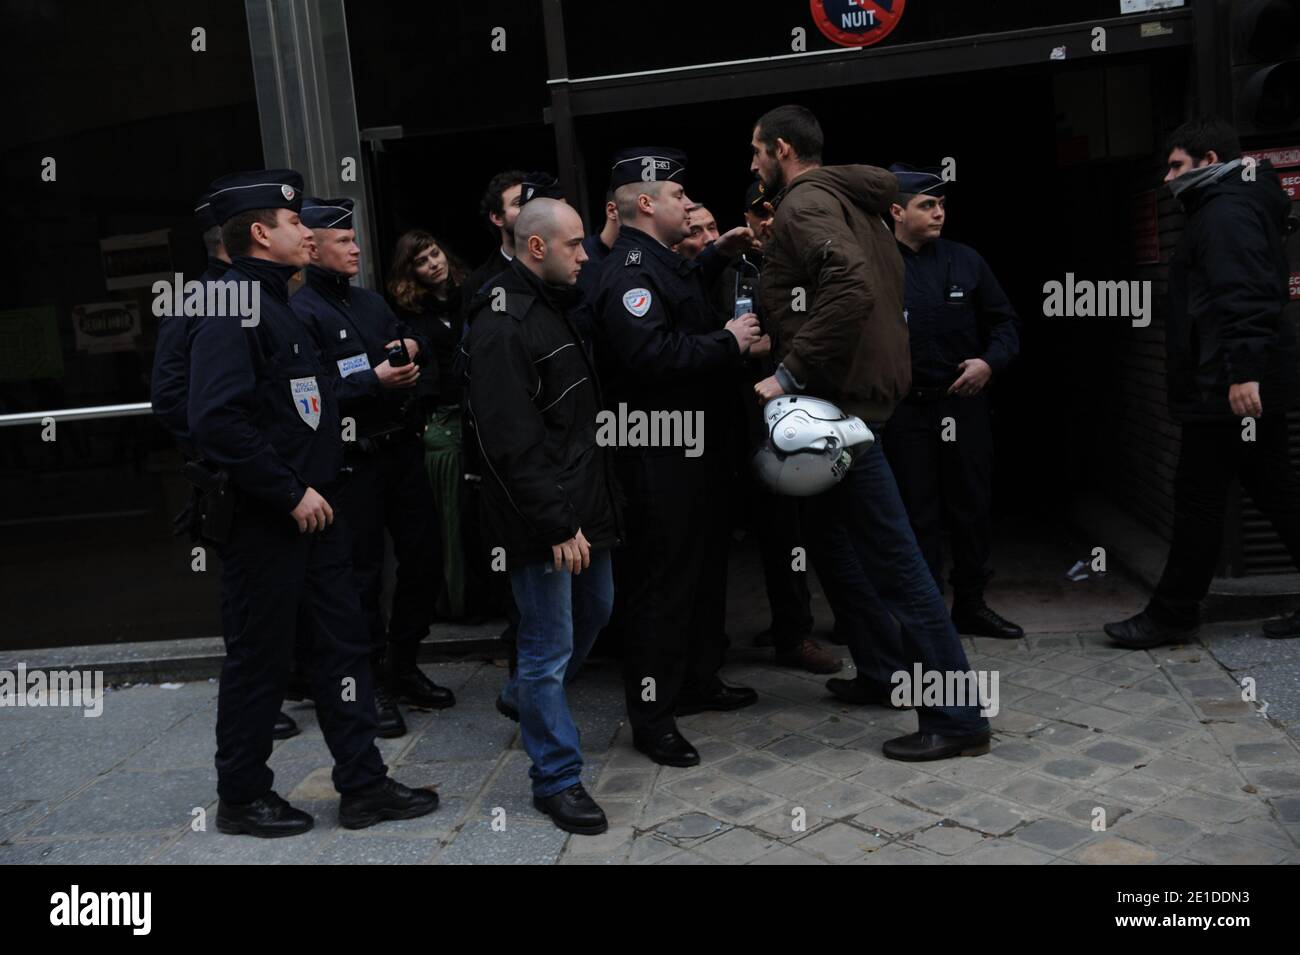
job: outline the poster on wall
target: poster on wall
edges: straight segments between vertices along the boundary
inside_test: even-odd
[[[147,233],[112,236],[100,240],[101,252],[106,288],[111,291],[151,286],[155,280],[173,278],[174,273],[170,244],[170,228]]]
[[[73,306],[71,311],[76,350],[96,354],[133,350],[141,331],[141,317],[138,305],[133,302],[107,302]]]

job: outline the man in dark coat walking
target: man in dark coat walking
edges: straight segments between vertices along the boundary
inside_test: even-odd
[[[1173,538],[1166,568],[1146,609],[1129,619],[1105,625],[1105,631],[1118,645],[1136,649],[1181,642],[1196,634],[1200,607],[1219,560],[1226,492],[1235,476],[1270,521],[1300,568],[1300,481],[1289,463],[1286,412],[1300,404],[1300,363],[1294,327],[1282,314],[1288,300],[1288,265],[1283,242],[1290,227],[1290,203],[1269,163],[1243,160],[1236,132],[1222,120],[1208,116],[1182,125],[1169,139],[1167,183],[1187,211],[1187,224],[1170,266],[1166,337],[1169,410],[1182,425],[1181,453],[1176,474]],[[1300,637],[1300,612],[1264,625],[1267,637]]]

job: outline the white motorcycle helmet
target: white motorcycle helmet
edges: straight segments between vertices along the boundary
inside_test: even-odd
[[[753,462],[758,479],[774,493],[791,496],[812,496],[827,490],[843,478],[851,466],[855,455],[865,452],[874,442],[874,434],[860,418],[846,414],[828,401],[804,395],[784,395],[768,401],[763,412],[769,437],[755,454]]]

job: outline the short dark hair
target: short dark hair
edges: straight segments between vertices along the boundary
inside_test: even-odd
[[[275,228],[277,221],[278,209],[258,209],[238,213],[221,226],[221,236],[228,255],[232,257],[247,254],[252,247],[251,226],[255,223],[259,222],[268,228]]]
[[[1195,161],[1200,161],[1211,151],[1215,152],[1220,161],[1230,161],[1241,157],[1241,147],[1237,132],[1229,123],[1217,116],[1206,114],[1192,119],[1178,127],[1167,139],[1165,151],[1166,156],[1176,149],[1183,149]]]
[[[783,139],[792,147],[800,160],[816,164],[821,164],[824,141],[822,129],[814,114],[807,108],[797,105],[785,105],[766,112],[756,123],[757,137],[769,152],[775,151],[777,139]]]
[[[522,185],[528,174],[519,170],[508,170],[497,174],[490,180],[480,203],[480,213],[484,219],[489,230],[495,235],[496,227],[491,221],[490,215],[504,216],[504,204],[503,195],[506,190],[516,185]]]
[[[899,192],[896,197],[895,202],[903,208],[906,209],[912,200],[916,198],[919,194],[915,193],[909,193]]]

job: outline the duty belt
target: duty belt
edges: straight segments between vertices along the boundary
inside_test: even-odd
[[[925,403],[935,402],[949,396],[948,392],[949,386],[913,386],[906,397],[907,400]]]
[[[409,442],[415,439],[416,435],[405,426],[395,426],[373,434],[361,437],[356,442],[356,451],[363,454],[376,454],[395,446]]]

